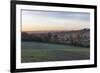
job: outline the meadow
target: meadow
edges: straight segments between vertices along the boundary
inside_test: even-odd
[[[83,60],[90,59],[90,48],[81,47],[68,45],[56,44],[47,43],[33,42],[22,42],[21,47],[21,62],[26,62],[24,63],[29,62],[40,62],[55,61],[63,61],[67,60],[65,61],[74,60]]]

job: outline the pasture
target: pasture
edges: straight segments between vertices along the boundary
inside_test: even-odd
[[[55,61],[63,61],[67,60],[65,61],[76,60],[83,60],[90,59],[90,48],[80,47],[68,45],[56,44],[47,43],[33,42],[22,42],[21,45],[21,62],[26,62],[24,63],[29,62],[40,62]]]

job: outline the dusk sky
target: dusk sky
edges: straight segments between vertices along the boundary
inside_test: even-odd
[[[81,12],[82,13],[76,12],[69,12],[65,11],[67,12],[56,11],[58,12],[54,11],[38,11],[32,10],[34,11],[30,10],[22,10],[22,31],[53,31],[68,30],[78,30],[86,28],[90,28],[90,14],[88,13],[83,13]]]

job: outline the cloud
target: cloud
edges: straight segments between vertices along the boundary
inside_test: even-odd
[[[53,26],[54,28],[56,26],[57,27],[61,27],[61,31],[63,29],[65,30],[70,29],[68,30],[76,29],[85,28],[89,28],[90,16],[90,14],[89,13],[85,13],[73,12],[61,12],[47,11],[34,11],[26,10],[22,10],[22,26],[26,26],[28,27],[32,26],[30,27],[34,26],[33,29],[38,27],[40,28],[36,30],[43,29],[45,29],[45,27],[49,29],[48,30],[54,30]],[[41,26],[42,25],[41,29],[39,26]],[[66,28],[62,28],[62,27],[66,27]],[[52,29],[51,28],[52,25]],[[22,29],[24,29],[23,27]],[[59,29],[60,31],[60,28]]]

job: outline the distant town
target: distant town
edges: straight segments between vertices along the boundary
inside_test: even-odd
[[[21,36],[22,40],[23,41],[33,42],[31,41],[39,42],[50,43],[63,44],[72,45],[86,47],[90,47],[90,29],[82,29],[80,30],[65,31],[35,31],[25,32],[21,32]]]

